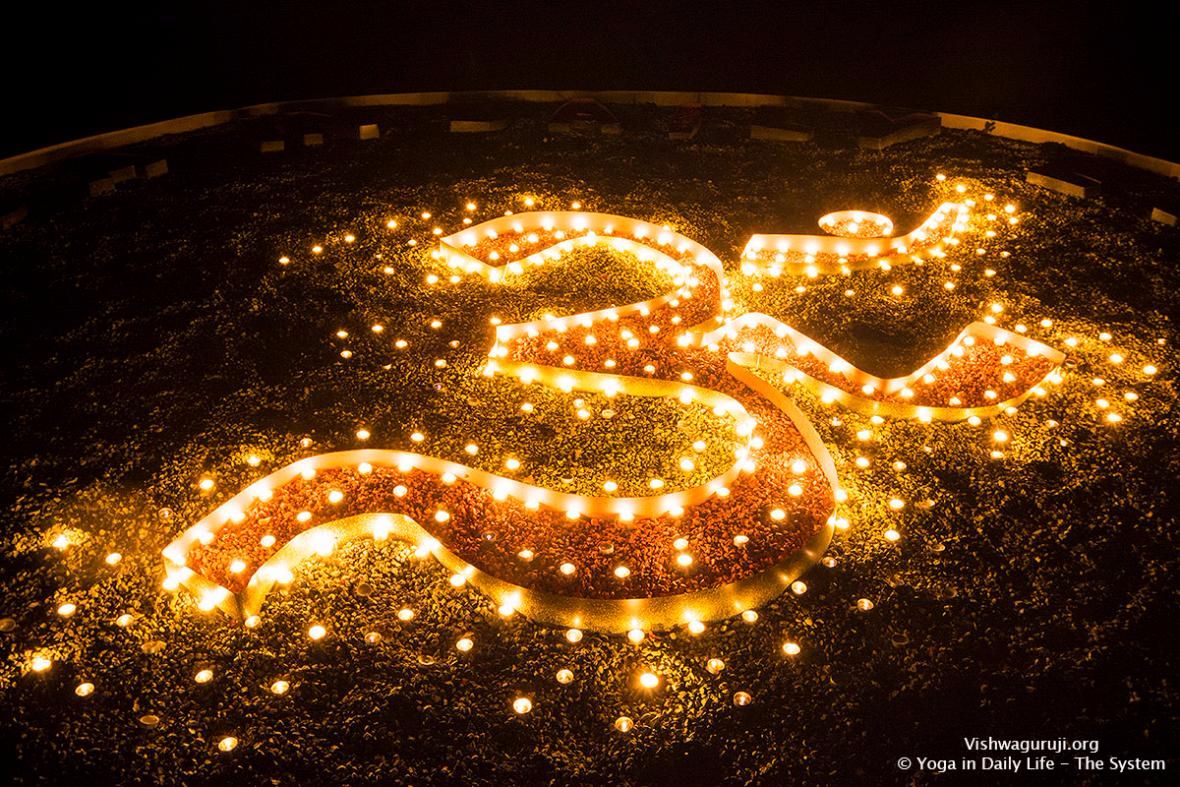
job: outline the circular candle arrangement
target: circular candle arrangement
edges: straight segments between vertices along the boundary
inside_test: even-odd
[[[890,235],[893,231],[893,221],[886,216],[877,213],[855,210],[843,210],[826,214],[820,218],[818,223],[821,229],[831,235],[850,238],[877,238]]]

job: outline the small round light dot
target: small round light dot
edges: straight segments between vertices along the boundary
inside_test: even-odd
[[[327,632],[326,628],[319,624],[313,624],[308,630],[308,637],[314,641],[322,640],[326,636]]]
[[[569,669],[564,668],[557,671],[556,676],[556,681],[564,685],[571,683],[574,679],[574,673]]]
[[[784,653],[789,656],[793,656],[798,655],[801,651],[800,647],[796,642],[788,641],[783,644],[782,648]]]
[[[748,693],[743,691],[738,691],[733,696],[733,702],[735,706],[743,707],[749,705],[753,700],[752,696]]]
[[[529,714],[533,708],[533,703],[528,697],[517,697],[512,704],[513,710],[519,715]]]
[[[238,738],[231,736],[227,736],[219,740],[218,747],[221,752],[229,752],[234,750],[238,744]]]
[[[75,694],[80,697],[84,698],[89,696],[94,693],[95,688],[94,684],[89,682],[82,682],[75,689]]]
[[[652,689],[656,688],[660,682],[659,676],[652,672],[648,671],[649,672],[643,672],[639,677],[640,684],[643,688]]]
[[[474,646],[473,640],[469,637],[462,637],[457,641],[455,646],[457,650],[463,653],[470,652]]]
[[[400,608],[397,614],[398,619],[404,622],[408,622],[414,618],[415,614],[413,610],[409,608]]]
[[[214,674],[211,669],[202,669],[195,674],[194,679],[198,684],[204,684],[212,681]]]
[[[568,642],[575,644],[580,642],[583,638],[583,632],[575,627],[566,631],[565,636]]]
[[[290,685],[286,680],[280,680],[275,681],[270,685],[269,690],[274,694],[278,696],[284,695],[289,691]]]

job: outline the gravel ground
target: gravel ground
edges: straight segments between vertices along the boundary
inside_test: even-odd
[[[62,165],[0,181],[0,197],[35,205],[28,219],[0,234],[5,285],[0,335],[10,351],[0,386],[6,460],[0,493],[0,752],[17,782],[215,783],[796,782],[944,782],[957,775],[896,768],[898,757],[964,757],[964,736],[1097,740],[1099,758],[1164,758],[1176,769],[1176,500],[1178,409],[1174,358],[1180,230],[1146,221],[1142,208],[1180,195],[1177,183],[1116,167],[1100,198],[1073,200],[1025,184],[1024,169],[1062,158],[1063,151],[953,131],[872,154],[854,150],[834,122],[813,145],[780,145],[743,140],[749,114],[711,111],[695,141],[668,142],[661,131],[669,116],[650,108],[619,108],[622,136],[548,136],[542,108],[527,108],[506,133],[448,137],[440,112],[407,109],[245,124],[163,140],[129,155],[169,159],[171,174],[92,199],[79,195],[92,163]],[[553,209],[577,200],[586,208],[669,223],[722,257],[741,305],[776,315],[875,374],[903,374],[937,351],[964,325],[1002,304],[999,322],[1068,352],[1064,382],[1047,396],[983,426],[888,422],[878,425],[798,395],[831,447],[850,499],[839,512],[850,521],[799,592],[694,636],[683,630],[650,635],[641,643],[589,633],[578,643],[521,619],[502,620],[477,592],[452,589],[445,571],[397,544],[352,543],[331,559],[303,564],[291,588],[268,598],[261,627],[250,632],[161,589],[161,547],[252,479],[302,455],[355,446],[358,425],[372,430],[371,446],[405,447],[412,428],[429,432],[431,453],[459,460],[468,438],[489,439],[576,488],[623,460],[658,464],[685,431],[726,433],[705,414],[658,401],[613,405],[627,417],[575,427],[573,396],[550,390],[533,398],[544,417],[522,428],[517,387],[474,374],[491,340],[490,316],[510,321],[650,298],[665,282],[625,260],[587,254],[511,287],[448,281],[430,257],[431,231],[524,208],[525,196]],[[750,232],[812,232],[821,214],[850,207],[882,212],[904,232],[941,201],[940,171],[1016,204],[1021,221],[1003,240],[1010,257],[976,259],[969,249],[942,264],[800,281],[783,278],[756,293],[736,268]],[[262,156],[256,140],[309,129],[329,132],[325,147]],[[340,138],[350,122],[380,121],[383,138],[365,143]],[[991,458],[995,428],[1011,434],[1002,459]],[[662,676],[656,690],[640,689],[636,676],[647,668]],[[1134,773],[1126,781],[1166,781],[1166,773]],[[513,713],[517,696],[532,698],[532,713]],[[328,629],[319,642],[306,636],[313,622]],[[943,287],[958,258],[955,289]]]

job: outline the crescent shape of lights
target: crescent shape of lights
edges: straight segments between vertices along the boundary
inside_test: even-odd
[[[291,567],[310,556],[330,554],[343,540],[359,537],[404,539],[451,570],[455,585],[471,584],[491,597],[505,614],[520,612],[539,622],[606,631],[660,628],[727,617],[771,600],[820,557],[831,537],[837,485],[834,463],[819,436],[795,404],[757,371],[784,373],[830,402],[901,417],[953,419],[991,413],[1029,394],[1029,377],[1061,362],[1053,349],[980,323],[969,326],[949,349],[908,377],[885,381],[867,374],[778,321],[759,313],[723,321],[724,270],[713,252],[668,228],[609,214],[561,211],[506,215],[441,239],[437,255],[449,265],[495,282],[551,262],[578,247],[601,246],[633,254],[673,276],[677,290],[647,301],[570,316],[499,326],[484,372],[573,391],[663,397],[707,404],[719,418],[733,418],[743,443],[732,466],[702,485],[638,498],[563,493],[415,452],[373,449],[324,454],[300,460],[256,482],[185,531],[163,551],[170,582],[195,592],[199,606],[249,618],[258,614],[269,590],[291,580]],[[946,387],[920,389],[937,371],[944,380],[978,372],[991,356],[984,349],[1010,346],[1022,355],[1006,364],[1020,372],[989,400],[935,404],[930,398]],[[490,547],[472,534],[499,518],[528,526],[538,543],[509,555],[520,544]],[[670,533],[689,531],[710,559],[696,567],[686,545],[669,549]],[[604,560],[588,548],[606,538],[621,546],[618,559]],[[721,524],[737,521],[744,532],[721,532]]]
[[[915,229],[903,235],[888,237],[841,237],[833,235],[753,234],[743,250],[743,271],[749,274],[761,271],[818,274],[837,273],[877,266],[885,266],[943,256],[945,245],[966,228],[970,211],[968,202],[946,201]],[[844,215],[859,213],[853,210],[824,216],[821,223],[830,218],[832,227],[849,227],[854,223]],[[887,232],[892,231],[892,221],[880,215],[888,224]],[[878,217],[865,211],[864,216]]]

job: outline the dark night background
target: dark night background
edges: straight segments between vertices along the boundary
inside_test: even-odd
[[[1177,160],[1180,148],[1170,116],[1177,96],[1175,42],[1180,23],[1178,2],[928,2],[917,4],[811,2],[572,3],[453,2],[413,0],[344,3],[290,0],[282,2],[91,4],[77,8],[47,3],[4,12],[5,121],[0,156],[104,131],[187,114],[268,101],[383,92],[513,88],[723,90],[862,100],[995,118],[1075,134]]]

